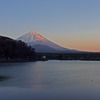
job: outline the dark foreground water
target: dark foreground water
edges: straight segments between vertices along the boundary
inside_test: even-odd
[[[94,61],[95,62],[89,61],[91,62],[85,61],[49,61],[43,62],[37,61],[39,62],[34,62],[14,63],[4,63],[0,64],[0,75],[10,77],[9,79],[5,80],[0,82],[0,100],[100,100],[100,62]]]

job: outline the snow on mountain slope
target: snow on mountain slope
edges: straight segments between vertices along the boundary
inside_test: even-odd
[[[20,40],[26,43],[30,46],[31,46],[36,49],[37,52],[49,52],[52,51],[50,52],[64,51],[69,52],[73,52],[74,50],[69,49],[62,47],[57,44],[56,44],[49,40],[44,37],[38,33],[36,32],[30,32],[18,38],[17,40]]]

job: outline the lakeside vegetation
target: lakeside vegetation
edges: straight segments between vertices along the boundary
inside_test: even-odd
[[[80,60],[93,61],[100,61],[100,53],[98,52],[81,52],[77,53],[39,53],[37,54],[38,58],[40,58],[44,56],[45,56],[45,59],[54,60]]]
[[[34,49],[23,42],[21,41],[17,41],[7,37],[1,36],[0,37],[0,61],[7,61],[16,60],[17,61],[18,60],[19,61],[23,59],[24,60],[30,59],[31,61],[31,59],[34,60],[35,60],[36,54]]]

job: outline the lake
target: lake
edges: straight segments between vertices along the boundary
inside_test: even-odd
[[[0,81],[0,100],[100,100],[100,62],[98,61],[59,61],[53,60],[55,61],[44,61],[30,62],[10,63],[1,63],[0,66],[0,75],[10,77],[9,79],[2,81]]]

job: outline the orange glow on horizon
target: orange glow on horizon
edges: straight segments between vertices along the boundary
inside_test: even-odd
[[[85,51],[96,52],[100,52],[100,47],[99,49],[97,45],[88,46],[88,45],[85,46],[79,45],[75,46],[63,46],[67,48],[76,49],[81,51]]]
[[[58,43],[62,45],[60,46],[62,46],[66,48],[74,49],[82,51],[86,51],[95,52],[100,52],[99,44],[100,42],[95,42],[97,41],[93,42],[95,41],[89,42],[91,41],[87,42],[88,41],[82,42],[68,42],[62,41]]]

